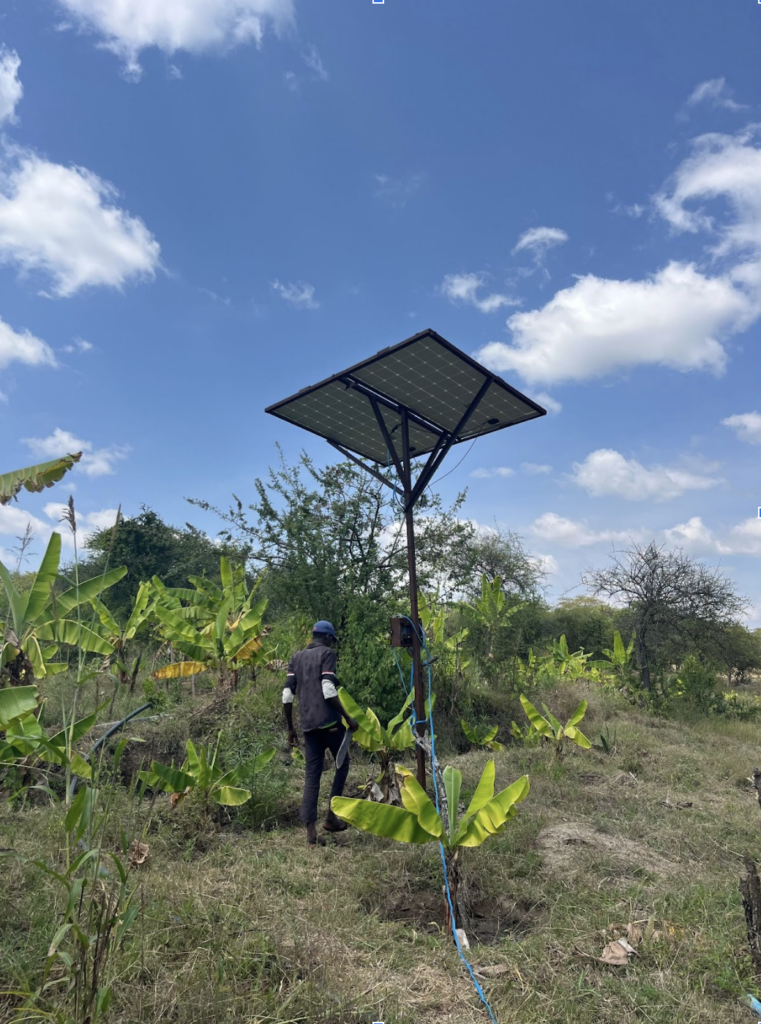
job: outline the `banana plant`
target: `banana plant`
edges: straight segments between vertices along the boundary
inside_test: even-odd
[[[511,724],[511,734],[515,740],[522,743],[526,746],[535,746],[540,743],[543,738],[530,721],[523,730],[514,720]]]
[[[474,794],[464,814],[458,818],[462,779],[461,771],[448,766],[441,773],[443,791],[440,796],[439,812],[412,774],[405,769],[397,769],[401,777],[401,807],[342,797],[333,797],[330,807],[339,818],[364,831],[401,842],[417,844],[440,842],[444,850],[455,921],[451,921],[447,903],[447,918],[457,927],[461,925],[458,896],[461,882],[459,854],[462,848],[480,846],[489,838],[504,832],[506,824],[517,812],[517,806],[529,793],[529,778],[525,775],[495,796],[495,764],[488,760]]]
[[[421,592],[418,596],[419,615],[429,646],[432,647],[437,659],[453,666],[459,674],[469,666],[470,660],[462,657],[462,646],[470,633],[466,626],[447,636],[447,615],[439,603],[437,597],[427,596]]]
[[[394,756],[415,747],[415,738],[412,727],[412,715],[410,710],[413,698],[412,692],[407,698],[398,714],[383,727],[374,711],[368,707],[364,713],[347,691],[342,686],[339,690],[339,697],[346,712],[358,721],[359,727],[353,734],[353,739],[362,749],[377,756],[381,770],[377,779],[370,779],[364,791],[366,799],[388,804],[400,804],[401,796],[395,776]],[[426,716],[430,716],[430,705],[426,701]]]
[[[68,454],[46,462],[22,469],[0,474],[0,505],[5,505],[14,499],[22,488],[32,493],[36,493],[54,485],[81,459],[83,452]]]
[[[482,731],[478,726],[471,726],[463,719],[461,719],[461,727],[472,748],[484,748],[496,752],[504,749],[504,744],[497,742],[495,738],[499,729],[498,725]]]
[[[628,646],[624,644],[620,632],[615,629],[614,634],[614,643],[612,649],[603,649],[602,652],[607,660],[600,660],[593,663],[597,667],[604,670],[613,670],[619,675],[624,677],[632,662],[635,639],[633,634]]]
[[[542,704],[546,717],[542,715],[524,695],[520,695],[520,701],[531,724],[539,735],[554,744],[556,760],[562,760],[565,752],[565,741],[569,740],[584,749],[591,749],[591,742],[577,727],[579,722],[583,719],[587,709],[587,700],[582,700],[569,720],[564,726],[552,715],[546,705]]]
[[[239,670],[245,666],[252,666],[269,661],[272,653],[264,650],[264,641],[267,631],[261,624],[268,604],[266,597],[253,604],[257,587],[248,592],[242,568],[233,570],[228,559],[223,556],[220,561],[221,587],[201,577],[190,577],[193,588],[168,588],[155,576],[152,581],[156,596],[154,610],[166,639],[191,660],[167,665],[153,673],[153,679],[181,678],[209,671],[215,674],[219,685],[237,688]]]
[[[128,573],[126,567],[120,567],[55,595],[54,587],[59,575],[62,536],[54,531],[29,591],[23,592],[19,590],[10,571],[0,561],[0,580],[4,588],[9,608],[9,621],[0,624],[1,641],[0,656],[0,678],[4,678],[13,686],[31,684],[34,680],[66,670],[67,664],[53,662],[61,644],[77,646],[83,651],[107,656],[113,653],[113,646],[95,631],[71,616],[79,606],[93,599]]]
[[[126,622],[121,626],[106,606],[98,597],[92,597],[91,602],[100,622],[102,634],[112,646],[116,664],[118,682],[122,685],[129,683],[130,694],[134,691],[142,654],[140,652],[128,665],[127,652],[127,645],[153,621],[156,596],[155,588],[150,584],[143,582],[140,586],[131,612]]]
[[[592,657],[581,649],[572,653],[569,650],[565,633],[556,641],[552,641],[551,650],[547,660],[554,669],[557,675],[575,680],[584,674],[587,662]]]
[[[491,582],[486,575],[482,573],[481,582],[481,596],[471,604],[466,606],[468,614],[483,636],[485,642],[479,657],[481,669],[488,679],[495,677],[500,672],[500,650],[504,645],[504,638],[510,626],[510,619],[522,608],[522,603],[509,603],[504,591],[502,577],[496,576]]]
[[[197,749],[190,739],[186,743],[186,759],[181,768],[163,765],[155,761],[151,762],[151,770],[138,772],[139,777],[148,787],[172,794],[172,804],[176,807],[189,793],[196,792],[202,796],[202,812],[204,820],[207,816],[210,802],[223,806],[241,806],[251,798],[250,790],[240,787],[239,783],[244,773],[255,774],[262,770],[275,756],[276,750],[273,746],[250,760],[227,772],[223,772],[217,763],[221,731],[215,745]]]

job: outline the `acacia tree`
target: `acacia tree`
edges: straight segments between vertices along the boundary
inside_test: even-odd
[[[625,606],[635,631],[635,653],[643,687],[649,691],[652,687],[651,672],[657,662],[659,645],[681,639],[695,641],[700,635],[734,624],[748,603],[737,594],[734,584],[719,569],[706,566],[680,550],[670,551],[652,542],[645,547],[637,545],[611,555],[611,565],[604,569],[591,570],[582,576],[583,583],[597,596],[603,596]]]
[[[234,504],[226,511],[195,498],[190,503],[218,514],[226,525],[221,537],[250,547],[250,560],[258,571],[267,569],[265,588],[277,610],[300,612],[312,618],[327,618],[342,626],[358,598],[386,606],[389,599],[406,593],[406,554],[401,509],[393,502],[393,493],[349,461],[321,468],[304,452],[295,464],[288,464],[279,448],[279,465],[270,468],[267,478],[254,480],[256,499],[247,506],[234,494]],[[451,507],[445,508],[440,497],[427,491],[420,500],[416,529],[419,585],[424,589],[439,577],[445,566],[458,564],[475,528],[458,516],[466,494],[460,494]]]
[[[452,570],[453,582],[457,589],[473,599],[478,599],[482,594],[482,576],[489,581],[500,578],[502,591],[508,596],[524,600],[538,600],[543,589],[546,572],[541,562],[527,552],[519,535],[496,526],[482,529],[474,529],[455,552],[456,562]]]

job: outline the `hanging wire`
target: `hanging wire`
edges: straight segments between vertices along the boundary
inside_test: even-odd
[[[448,874],[444,845],[439,841],[439,847],[447,902],[449,909],[453,937],[458,953],[470,976],[478,996],[488,1012],[493,1024],[498,1023],[490,1004],[469,962],[464,954],[456,926],[456,921]],[[417,633],[426,655],[425,666],[427,670],[428,694],[428,710],[427,721],[430,732],[432,781],[434,790],[436,811],[440,814],[440,804],[436,773],[437,761],[435,750],[435,738],[433,716],[431,657],[424,629],[413,623],[409,617],[402,616],[410,622]],[[413,704],[411,723],[413,730],[417,721]],[[456,815],[457,807],[449,811]]]

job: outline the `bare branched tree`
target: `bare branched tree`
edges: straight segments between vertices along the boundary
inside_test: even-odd
[[[652,542],[646,547],[637,545],[621,552],[613,552],[609,567],[587,572],[582,577],[583,583],[597,596],[603,596],[628,608],[636,633],[635,650],[642,683],[646,689],[651,690],[651,671],[655,663],[659,643],[684,637],[695,638],[696,630],[723,627],[734,624],[747,606],[747,601],[737,594],[734,584],[717,568],[708,567],[680,550],[668,551]]]

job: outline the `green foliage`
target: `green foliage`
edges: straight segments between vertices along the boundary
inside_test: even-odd
[[[245,666],[254,666],[270,660],[271,653],[264,649],[263,616],[268,604],[266,597],[254,603],[257,586],[249,590],[243,567],[233,568],[226,556],[220,559],[220,586],[210,580],[194,576],[190,578],[191,588],[168,588],[156,577],[152,582],[155,598],[153,608],[166,640],[191,660],[167,665],[153,673],[153,679],[177,679],[209,671],[214,672],[220,685],[229,682],[236,687],[238,671]]]
[[[155,618],[156,589],[147,583],[141,583],[133,606],[126,619],[120,624],[105,604],[97,597],[91,598],[91,603],[98,617],[100,625],[99,631],[113,649],[116,665],[118,682],[123,685],[129,683],[131,692],[134,688],[141,659],[140,654],[128,664],[127,651],[128,645],[138,634],[145,633]]]
[[[477,726],[472,727],[463,719],[461,723],[462,730],[472,747],[484,748],[496,752],[504,749],[504,744],[497,742],[495,738],[499,729],[498,725],[483,730]]]
[[[508,598],[504,592],[502,579],[498,576],[490,581],[485,574],[481,579],[481,595],[467,606],[467,610],[474,651],[481,674],[487,682],[494,683],[505,671],[505,662],[515,653],[514,634],[511,621],[523,606],[513,598]]]
[[[562,600],[545,614],[545,628],[549,636],[556,637],[562,635],[566,636],[569,649],[573,651],[583,650],[590,653],[594,659],[600,659],[605,649],[611,647],[621,613],[607,604],[588,596],[581,596]]]
[[[612,755],[616,750],[617,731],[615,728],[612,732],[607,726],[599,733],[599,744],[594,744],[595,748],[607,755]]]
[[[199,751],[189,738],[186,743],[187,757],[181,768],[163,765],[153,760],[150,771],[141,771],[138,776],[148,787],[172,794],[175,806],[191,792],[200,793],[205,814],[210,802],[225,806],[239,806],[251,799],[252,793],[239,785],[244,773],[255,774],[263,769],[275,756],[276,750],[272,746],[247,762],[225,772],[217,762],[221,733],[215,745],[202,746]]]
[[[114,651],[112,645],[95,631],[71,616],[83,604],[93,599],[123,578],[127,571],[124,567],[109,571],[84,583],[77,583],[60,593],[55,593],[61,550],[61,535],[55,531],[51,536],[40,566],[29,589],[21,591],[7,568],[0,561],[0,577],[9,607],[9,622],[0,625],[3,638],[0,650],[0,679],[5,679],[12,685],[21,685],[65,669],[66,665],[53,662],[61,644],[75,645],[85,652],[109,655]]]
[[[111,999],[112,960],[138,916],[138,908],[133,901],[134,890],[129,880],[127,839],[122,832],[121,856],[101,846],[111,810],[107,799],[105,810],[98,811],[103,793],[88,784],[81,788],[72,802],[61,809],[68,850],[72,847],[85,849],[72,858],[68,856],[63,868],[38,859],[23,859],[38,869],[63,890],[65,908],[59,919],[58,926],[49,943],[41,974],[35,990],[15,992],[21,1001],[11,1010],[13,1021],[24,1022],[49,1019],[66,1024],[95,1024],[106,1017]]]
[[[38,465],[0,474],[0,505],[5,505],[15,498],[22,488],[33,493],[40,492],[60,481],[63,477],[82,457],[83,452],[65,455]]]
[[[36,685],[28,685],[2,689],[0,689],[0,730],[6,730],[14,726],[18,720],[24,718],[37,708],[40,699]]]
[[[85,580],[99,575],[112,564],[129,566],[129,574],[110,591],[108,604],[111,614],[118,623],[126,622],[134,608],[142,582],[158,576],[167,588],[186,587],[190,575],[204,576],[218,581],[220,556],[225,555],[232,561],[244,564],[248,555],[245,547],[223,541],[220,545],[190,524],[178,527],[165,523],[157,513],[144,506],[140,513],[133,517],[119,516],[115,527],[100,530],[88,538],[85,556],[79,567],[80,577]]]
[[[16,765],[23,761],[26,765],[45,764],[63,767],[71,774],[87,779],[91,778],[91,766],[74,748],[74,744],[87,735],[94,725],[97,716],[93,714],[71,724],[49,737],[32,711],[16,718],[7,726],[4,741],[0,741],[0,766]],[[14,691],[0,691],[2,693]]]
[[[348,683],[356,699],[365,705],[371,705],[382,718],[391,718],[397,709],[401,685],[398,670],[394,660],[394,653],[388,642],[389,617],[394,609],[384,601],[374,602],[367,598],[357,597],[346,610],[338,641],[337,654],[340,677]],[[402,669],[409,677],[409,671],[406,667]]]
[[[715,670],[701,662],[697,657],[691,655],[685,659],[680,671],[672,688],[672,693],[703,714],[717,713],[720,709],[721,705],[721,698],[718,688],[718,678]]]
[[[545,704],[542,705],[545,712],[544,717],[525,696],[521,695],[520,700],[524,710],[531,724],[539,735],[553,744],[556,756],[558,760],[562,759],[565,751],[565,741],[569,740],[584,749],[590,749],[591,743],[587,738],[577,727],[583,719],[587,709],[587,700],[582,700],[569,720],[564,726],[553,716]]]
[[[448,828],[430,799],[410,772],[400,769],[402,807],[393,807],[350,798],[334,797],[330,806],[338,817],[363,830],[401,842],[419,844],[441,842],[448,851],[460,847],[479,846],[490,837],[504,831],[506,824],[517,812],[517,805],[529,794],[529,776],[524,776],[498,794],[494,794],[495,773],[494,762],[488,761],[473,797],[463,816],[457,819],[462,776],[457,769],[446,767],[442,773],[449,812]]]
[[[542,734],[538,732],[530,721],[523,729],[514,721],[511,722],[511,733],[514,739],[528,747],[535,746],[539,744],[542,740]]]

